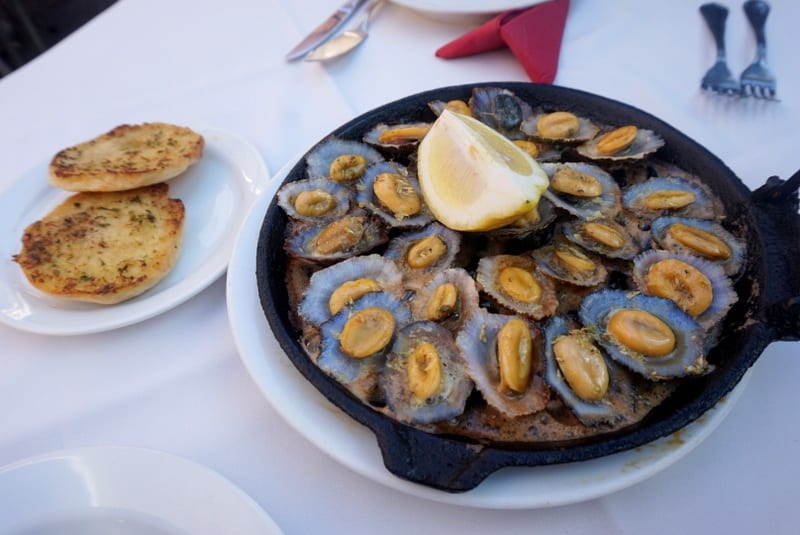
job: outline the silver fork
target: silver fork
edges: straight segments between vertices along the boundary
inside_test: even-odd
[[[749,0],[744,3],[743,8],[755,34],[757,46],[755,60],[742,73],[740,79],[742,94],[746,96],[753,96],[757,98],[774,99],[776,92],[776,80],[766,64],[766,43],[764,27],[770,8],[766,2],[759,0]]]
[[[716,61],[706,73],[701,82],[701,88],[728,95],[740,95],[740,85],[729,69],[726,60],[726,54],[724,38],[725,25],[729,9],[719,3],[706,3],[701,6],[700,10],[715,40],[717,51]]]

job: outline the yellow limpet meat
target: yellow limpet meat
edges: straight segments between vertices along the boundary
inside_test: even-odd
[[[556,171],[553,175],[550,186],[553,190],[557,191],[578,197],[587,198],[593,198],[602,195],[603,191],[603,187],[599,180],[595,177],[572,168],[567,167],[563,167]]]
[[[523,320],[516,318],[508,321],[499,331],[497,337],[497,354],[500,376],[500,389],[508,389],[516,393],[524,393],[530,384],[533,366],[533,350],[532,337],[527,323]]]
[[[335,315],[345,306],[368,293],[381,291],[381,287],[379,283],[373,279],[363,278],[345,282],[336,289],[331,295],[329,299],[329,308],[331,315]]]
[[[447,246],[443,240],[437,235],[431,235],[417,241],[409,250],[406,259],[407,264],[413,268],[426,268],[435,264],[447,251]]]
[[[348,250],[358,244],[363,236],[365,229],[363,219],[358,216],[346,216],[339,220],[333,222],[326,226],[317,236],[314,240],[313,246],[318,253],[322,255],[328,255]]]
[[[409,388],[416,399],[423,400],[435,394],[440,389],[442,381],[442,364],[436,347],[432,344],[428,342],[422,342],[416,346],[408,357],[406,372],[408,379]]]
[[[698,269],[682,260],[674,259],[665,259],[653,264],[648,271],[646,278],[646,284],[647,292],[653,295],[669,299],[676,303],[679,307],[692,316],[698,316],[709,308],[713,300],[713,287],[707,276]]]
[[[406,178],[398,174],[392,173],[380,173],[375,179],[373,186],[373,190],[380,203],[388,209],[392,211],[395,217],[399,218],[416,215],[421,211],[421,201],[419,196],[410,181]]]
[[[364,358],[372,355],[385,348],[393,337],[396,322],[392,313],[380,307],[367,307],[353,314],[347,321],[342,330],[339,341],[341,350],[350,357],[357,358]]]
[[[615,312],[610,316],[607,326],[608,333],[612,335],[620,344],[647,357],[659,357],[667,355],[676,348],[676,338],[674,332],[663,320],[651,313],[643,310],[629,309],[623,309]]]
[[[472,116],[472,112],[468,104],[462,100],[452,100],[447,102],[444,109],[453,112],[468,116]]]
[[[666,190],[647,195],[644,200],[644,204],[647,209],[652,210],[679,209],[687,206],[696,200],[696,196],[693,192],[681,190]]]
[[[578,397],[585,401],[597,401],[602,400],[608,390],[609,382],[609,374],[607,365],[599,349],[590,341],[588,336],[579,334],[571,334],[557,338],[552,347],[557,364],[569,386]]]
[[[611,155],[624,150],[630,146],[634,141],[638,133],[638,127],[631,125],[621,127],[602,136],[597,142],[596,147],[598,152],[605,155]]]
[[[681,223],[676,223],[669,226],[667,233],[669,237],[703,257],[714,260],[726,260],[731,257],[732,252],[730,247],[722,240],[713,234],[704,230],[688,225]]]
[[[459,297],[457,287],[452,283],[445,283],[438,286],[434,291],[428,302],[426,313],[428,319],[432,321],[441,321],[451,316],[457,310]]]
[[[513,143],[523,149],[529,155],[534,158],[538,157],[539,153],[539,146],[535,142],[527,140],[514,140]]]
[[[608,225],[594,222],[591,222],[584,224],[583,229],[584,234],[595,241],[612,249],[621,249],[625,244],[625,238],[619,231]]]
[[[521,302],[529,304],[538,302],[542,299],[543,289],[531,272],[525,269],[514,266],[503,268],[499,273],[497,282],[499,287],[507,294],[514,299]]]
[[[331,179],[337,182],[348,182],[360,178],[364,173],[368,165],[366,158],[360,155],[352,154],[339,155],[331,164],[329,172]]]
[[[540,136],[553,139],[562,139],[571,137],[577,134],[580,128],[580,123],[578,117],[569,112],[558,111],[542,116],[537,122],[537,130]]]
[[[397,145],[409,142],[418,141],[424,137],[430,129],[430,125],[416,125],[412,126],[401,126],[390,128],[384,131],[379,135],[378,140],[380,143],[390,145]]]
[[[319,217],[329,212],[335,208],[337,204],[335,199],[331,194],[324,190],[320,189],[303,191],[297,195],[294,202],[294,206],[298,213],[304,216],[313,217]]]
[[[555,256],[560,265],[571,272],[584,273],[594,271],[596,267],[596,263],[582,253],[570,247],[557,247],[555,250]]]

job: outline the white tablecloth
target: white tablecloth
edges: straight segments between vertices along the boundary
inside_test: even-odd
[[[800,345],[786,342],[770,344],[753,369],[749,383],[729,415],[709,438],[675,464],[640,484],[591,501],[548,509],[495,511],[441,504],[387,488],[344,468],[299,434],[267,402],[241,363],[228,323],[223,277],[191,300],[153,319],[105,333],[62,337],[31,334],[0,325],[0,465],[58,449],[97,445],[138,446],[171,452],[205,464],[237,484],[269,512],[286,533],[533,533],[796,533],[800,517],[796,503],[800,478],[800,413],[797,409]],[[474,19],[433,17],[388,3],[373,24],[370,40],[349,56],[333,64],[285,63],[284,53],[338,5],[339,1],[231,0],[224,2],[122,0],[39,58],[0,81],[0,193],[60,149],[121,124],[155,120],[218,127],[234,132],[257,147],[273,173],[339,124],[374,107],[418,91],[460,83],[528,79],[508,50],[448,61],[435,58],[434,50],[474,26]],[[796,54],[796,25],[800,18],[800,3],[775,0],[767,24],[770,65],[778,75],[780,102],[726,99],[701,93],[698,82],[714,58],[713,41],[699,13],[699,1],[654,2],[573,0],[567,22],[556,84],[593,92],[637,106],[667,121],[717,154],[752,189],[774,174],[786,179],[800,167],[800,62]],[[732,4],[727,29],[728,57],[733,70],[739,73],[755,55],[752,33],[738,3]]]

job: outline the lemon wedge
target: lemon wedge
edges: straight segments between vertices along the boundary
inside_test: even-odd
[[[485,231],[501,227],[537,207],[540,196],[547,189],[549,181],[547,174],[533,158],[503,135],[471,117],[445,110],[434,123],[418,147],[418,175],[423,197],[438,221],[453,230],[468,231]]]

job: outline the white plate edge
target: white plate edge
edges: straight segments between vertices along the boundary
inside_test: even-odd
[[[0,478],[44,463],[76,458],[80,459],[89,465],[100,462],[109,456],[122,460],[134,458],[138,461],[143,458],[160,460],[168,463],[181,465],[217,484],[219,489],[223,490],[238,501],[252,515],[252,519],[262,524],[266,530],[265,535],[282,535],[282,531],[275,521],[260,504],[231,480],[208,466],[177,454],[151,448],[115,445],[96,445],[54,450],[18,460],[0,467]],[[159,518],[159,520],[172,520],[168,518]],[[93,503],[86,506],[95,506]]]
[[[187,301],[205,289],[220,277],[226,270],[233,250],[234,240],[226,240],[223,245],[228,249],[226,260],[210,267],[204,277],[196,280],[187,288],[185,283],[179,282],[161,293],[150,296],[144,295],[136,302],[125,302],[112,306],[132,308],[135,312],[125,319],[104,319],[103,312],[109,310],[101,305],[91,311],[92,318],[99,321],[86,322],[80,327],[57,325],[43,325],[13,319],[4,313],[0,313],[0,322],[13,328],[35,334],[60,336],[69,335],[83,335],[109,331],[141,322],[159,315]],[[244,224],[247,214],[268,185],[272,178],[263,157],[253,145],[241,137],[226,130],[214,127],[201,127],[194,128],[204,136],[207,145],[239,164],[225,145],[233,143],[239,151],[246,154],[254,167],[247,169],[242,164],[238,167],[247,175],[260,182],[260,188],[245,184],[241,189],[245,198],[249,203],[241,206],[237,215],[238,219],[230,230],[230,237],[235,237]],[[21,189],[27,193],[34,186],[21,183],[21,179],[36,168],[28,171],[8,188],[3,191],[2,195],[19,194],[17,190]],[[41,305],[45,306],[47,297],[43,295]],[[213,136],[222,137],[213,141]]]
[[[292,403],[283,403],[277,396],[277,390],[266,383],[261,369],[267,362],[263,353],[255,355],[251,352],[264,347],[253,347],[252,329],[239,329],[242,313],[247,321],[247,310],[240,308],[239,301],[249,295],[261,312],[255,289],[255,246],[263,218],[274,194],[293,166],[299,161],[299,156],[280,169],[274,176],[270,188],[253,206],[237,237],[226,282],[226,295],[230,325],[239,354],[248,372],[265,397],[289,425],[327,455],[357,473],[373,481],[411,495],[449,504],[488,509],[534,509],[572,504],[598,498],[637,484],[657,474],[681,459],[708,437],[725,418],[741,395],[750,377],[749,371],[734,389],[701,417],[674,434],[637,448],[608,456],[574,463],[536,467],[521,467],[513,470],[557,472],[577,471],[573,476],[580,480],[582,471],[588,466],[605,473],[584,482],[574,492],[558,492],[553,496],[509,495],[501,498],[486,491],[493,479],[502,478],[506,468],[491,475],[473,490],[462,493],[449,493],[404,480],[390,473],[383,465],[372,466],[330,446],[330,442],[317,435],[314,425],[303,426],[297,417],[309,420],[309,415],[292,413]],[[262,313],[253,329],[264,328],[276,347],[280,347]],[[332,409],[346,419],[351,419],[318,393],[320,406],[330,413]],[[249,270],[247,283],[236,279],[240,261],[244,270]],[[298,379],[306,380],[289,364]],[[363,432],[371,435],[372,431],[363,426]],[[677,439],[678,445],[669,445]],[[540,479],[541,475],[531,476]]]

